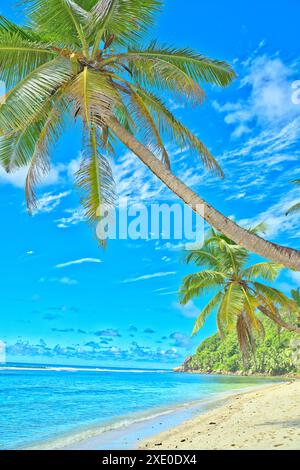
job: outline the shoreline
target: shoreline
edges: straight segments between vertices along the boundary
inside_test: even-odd
[[[168,432],[179,426],[183,423],[188,422],[198,416],[203,416],[207,413],[217,410],[236,397],[270,387],[270,384],[266,383],[258,385],[252,385],[245,387],[216,394],[209,398],[181,404],[171,407],[161,408],[138,414],[129,418],[134,420],[130,423],[126,422],[126,417],[119,421],[108,423],[103,427],[97,426],[80,430],[46,441],[34,444],[25,448],[32,450],[129,450],[139,449],[141,443],[146,440],[153,439],[162,432]],[[283,384],[280,380],[278,383]]]
[[[149,439],[144,439],[138,449],[143,450],[272,450],[300,450],[300,380],[296,380],[269,385],[250,391],[232,396],[221,406],[199,415]]]
[[[271,379],[280,381],[281,380],[285,381],[294,380],[300,380],[300,374],[292,373],[285,374],[279,375],[273,375],[265,373],[249,373],[241,371],[234,372],[220,371],[214,371],[196,370],[198,369],[192,370],[180,370],[180,367],[173,369],[173,373],[178,374],[196,374],[210,376],[225,376],[242,377],[246,377],[262,379]]]

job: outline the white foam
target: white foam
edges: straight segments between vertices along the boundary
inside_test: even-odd
[[[113,373],[167,373],[172,371],[164,370],[156,370],[148,369],[143,370],[135,369],[115,369],[93,368],[87,368],[65,367],[58,367],[52,366],[38,367],[6,366],[0,366],[0,371],[43,371],[66,372],[99,372],[104,373],[102,372]]]

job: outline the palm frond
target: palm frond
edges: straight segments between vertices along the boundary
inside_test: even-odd
[[[286,216],[293,214],[298,213],[300,212],[300,203],[298,203],[289,208],[287,212],[286,211]],[[298,179],[290,181],[290,183],[298,185],[300,185],[300,179]]]
[[[289,298],[283,293],[277,289],[274,288],[257,282],[253,282],[253,285],[257,293],[260,294],[265,299],[280,306],[291,309],[295,308],[295,304],[293,300]]]
[[[234,329],[236,325],[237,320],[243,311],[245,303],[245,298],[244,293],[239,284],[232,282],[228,286],[223,297],[217,313],[217,320],[219,329],[221,336],[223,336]]]
[[[300,289],[298,288],[296,289],[292,289],[291,292],[292,299],[294,300],[298,307],[300,307]]]
[[[19,167],[27,166],[32,156],[37,140],[38,142],[39,135],[42,129],[42,123],[40,120],[39,122],[31,123],[23,129],[13,134],[5,135],[0,137],[0,163],[8,173],[13,171]]]
[[[204,246],[212,246],[216,249],[220,251],[220,256],[222,260],[222,271],[224,272],[233,273],[237,274],[243,267],[247,261],[249,256],[249,252],[242,247],[233,243],[228,239],[222,235],[217,232],[215,235],[207,237],[205,240]]]
[[[194,335],[201,329],[205,322],[207,318],[213,311],[218,305],[221,301],[223,296],[223,291],[220,291],[210,300],[201,312],[195,323],[194,328],[192,334]]]
[[[198,250],[189,251],[185,253],[184,258],[184,262],[187,264],[194,263],[198,266],[206,266],[212,269],[217,269],[221,267],[222,259],[218,255],[218,251],[213,249],[213,247],[205,247],[204,249]]]
[[[172,81],[172,76],[177,68],[178,74],[182,72],[181,77],[181,81],[185,75],[196,83],[210,83],[219,86],[224,87],[229,85],[236,76],[231,66],[225,62],[208,58],[203,55],[199,54],[188,48],[180,49],[171,46],[160,46],[154,41],[147,47],[139,49],[134,47],[130,49],[126,53],[115,56],[115,60],[128,62],[134,77],[140,82],[146,84],[151,84],[155,86],[160,86],[155,76],[158,74],[165,78],[165,83],[168,79]],[[177,75],[177,78],[181,75]]]
[[[277,278],[284,266],[276,263],[270,262],[261,262],[247,268],[243,271],[242,276],[249,280],[259,278],[261,278],[265,280],[269,280],[273,281]]]
[[[47,0],[47,3],[43,0],[22,0],[21,4],[25,6],[32,29],[38,32],[44,32],[51,35],[52,34],[61,39],[62,43],[77,45],[78,48],[83,47],[84,51],[88,54],[88,45],[85,38],[84,32],[84,28],[90,20],[90,14],[76,2],[71,0]]]
[[[91,10],[92,17],[91,32],[94,38],[93,58],[98,50],[100,41],[106,41],[109,37],[114,36],[114,40],[119,44],[123,45],[127,45],[128,41],[135,41],[141,37],[147,29],[151,27],[154,23],[154,15],[159,11],[162,4],[162,0],[99,0]]]
[[[223,286],[226,280],[226,276],[220,272],[209,270],[205,270],[198,273],[192,274],[184,278],[179,292],[180,298],[180,303],[185,305],[192,299],[199,296],[202,292],[203,295],[206,291],[218,287]]]
[[[298,203],[294,205],[286,212],[286,216],[293,214],[298,213],[300,212],[300,203]]]
[[[253,357],[256,352],[256,343],[255,338],[252,327],[247,316],[240,315],[237,321],[237,326],[236,324],[237,331],[237,335],[240,348],[242,355],[244,366],[248,364],[249,357],[252,352]],[[260,333],[260,337],[264,335],[264,328],[262,323],[258,320],[259,329]]]
[[[80,168],[76,175],[76,184],[83,191],[82,204],[85,209],[85,216],[88,222],[91,224],[101,221],[102,213],[101,209],[111,208],[115,202],[115,191],[113,175],[109,162],[100,152],[100,150],[97,144],[97,130],[93,126],[90,132],[88,144],[83,155],[83,160]],[[106,243],[102,240],[98,240],[104,244]]]
[[[193,152],[200,157],[205,167],[222,178],[224,175],[219,165],[211,153],[198,137],[196,136],[173,115],[162,101],[152,93],[148,92],[142,88],[131,85],[135,91],[139,94],[146,105],[147,105],[153,116],[155,121],[159,123],[160,131],[162,135],[166,135],[169,139],[178,145],[182,149],[188,148],[189,151]]]
[[[8,90],[40,66],[48,62],[58,55],[51,47],[51,45],[39,42],[35,42],[30,39],[24,38],[17,33],[4,32],[0,31],[0,79],[5,82],[7,88]]]
[[[6,18],[4,16],[0,15],[0,33],[9,33],[15,35],[17,34],[20,38],[27,40],[34,41],[37,39],[37,34],[33,31],[30,29],[25,27],[21,27],[15,24]]]
[[[168,91],[170,92],[180,99],[188,100],[196,105],[202,103],[205,97],[205,93],[203,89],[186,71],[181,69],[176,65],[163,60],[146,59],[142,56],[140,61],[128,61],[128,66],[133,79],[135,83],[143,87],[152,88],[159,91]],[[117,59],[117,63],[124,63],[122,62]]]
[[[259,299],[251,294],[248,290],[248,289],[243,286],[241,288],[244,294],[244,312],[246,315],[248,319],[249,326],[258,332],[260,331],[260,325],[257,318],[255,313],[260,303]]]
[[[34,150],[29,162],[29,165],[26,179],[25,190],[27,205],[29,212],[32,213],[37,206],[37,203],[35,193],[35,186],[40,183],[42,179],[50,170],[50,162],[49,157],[52,146],[58,141],[65,127],[66,123],[65,119],[68,111],[68,106],[63,97],[64,96],[59,96],[55,102],[46,120],[40,128],[38,138],[35,143]]]
[[[267,232],[268,228],[268,224],[265,222],[260,222],[260,223],[253,227],[249,229],[249,232],[254,234],[256,235],[265,234]]]
[[[143,129],[143,134],[144,138],[143,141],[148,142],[153,146],[154,144],[154,152],[159,154],[163,163],[170,169],[171,165],[169,156],[167,151],[164,145],[160,132],[154,119],[146,103],[139,94],[132,89],[130,94],[132,107],[132,113],[136,124],[143,124],[139,127]]]
[[[106,118],[111,115],[113,108],[117,103],[120,107],[119,95],[105,74],[100,74],[86,67],[84,67],[83,71],[76,77],[68,91],[75,104],[75,114],[80,115],[83,121],[89,129],[91,126],[91,122],[95,122],[102,127]]]
[[[61,57],[59,57],[41,66],[16,85],[7,95],[5,104],[0,107],[0,134],[4,134],[13,133],[24,128],[24,125],[32,120],[32,116],[41,113],[44,108],[45,101],[48,101],[61,88],[65,86],[73,78],[73,73],[70,61]]]

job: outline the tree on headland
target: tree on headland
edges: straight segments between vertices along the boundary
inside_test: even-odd
[[[206,238],[203,248],[198,250],[188,252],[184,257],[187,264],[193,263],[203,269],[184,278],[179,292],[181,304],[185,305],[193,299],[208,296],[211,292],[211,297],[199,315],[194,326],[193,334],[197,333],[202,327],[210,314],[217,311],[217,323],[219,332],[222,337],[235,330],[237,334],[240,348],[246,358],[248,352],[255,351],[255,338],[264,335],[264,326],[259,318],[258,313],[268,318],[281,327],[294,332],[300,333],[300,327],[290,323],[279,314],[280,309],[296,312],[297,308],[296,303],[279,290],[262,281],[275,281],[283,266],[272,262],[260,262],[249,266],[249,252],[242,247],[236,244],[223,235],[212,230]]]
[[[0,79],[5,81],[9,90],[0,109],[0,161],[8,172],[20,167],[28,167],[26,194],[29,211],[36,206],[35,187],[50,168],[50,152],[72,118],[81,120],[83,124],[84,143],[83,162],[76,176],[77,184],[84,193],[83,203],[88,221],[94,224],[101,216],[98,209],[102,203],[114,204],[113,177],[107,156],[114,153],[115,137],[130,150],[174,193],[195,211],[202,215],[209,224],[240,245],[266,258],[296,270],[300,270],[300,251],[272,243],[246,230],[219,212],[194,192],[172,173],[168,153],[163,142],[167,136],[181,148],[187,148],[200,156],[205,167],[222,177],[222,170],[205,145],[183,124],[176,118],[158,94],[173,93],[196,105],[202,103],[204,96],[203,85],[208,83],[222,87],[229,85],[236,75],[228,63],[210,59],[188,48],[182,49],[153,42],[143,48],[137,44],[147,29],[153,25],[154,18],[164,0],[23,0],[21,4],[26,15],[25,26],[20,27],[4,18],[0,17]]]

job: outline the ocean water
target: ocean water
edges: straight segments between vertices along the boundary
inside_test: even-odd
[[[98,432],[113,429],[158,416],[180,407],[214,398],[226,392],[232,392],[255,386],[264,384],[266,379],[242,377],[182,374],[176,374],[169,371],[161,371],[117,369],[68,368],[48,366],[39,367],[11,365],[0,368],[0,449],[17,449],[60,438],[91,429]]]

